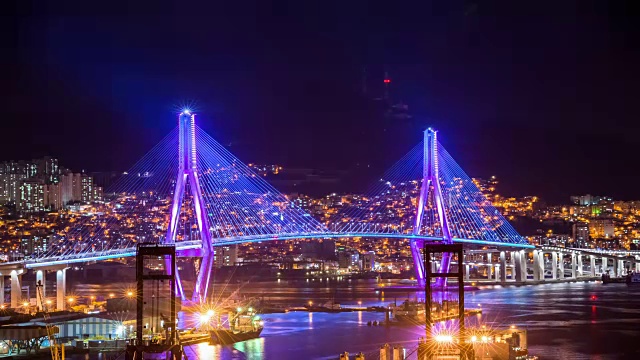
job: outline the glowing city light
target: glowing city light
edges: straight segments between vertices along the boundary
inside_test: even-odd
[[[208,324],[211,318],[211,316],[206,313],[202,313],[204,314],[200,314],[199,319],[200,324],[203,325]]]
[[[439,334],[435,336],[435,340],[438,342],[453,342],[453,337],[452,335],[444,334]]]

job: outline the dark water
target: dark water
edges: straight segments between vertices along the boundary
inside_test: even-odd
[[[543,359],[640,359],[640,286],[630,287],[623,284],[604,284],[591,282],[524,286],[488,287],[466,293],[466,307],[482,306],[483,314],[469,320],[499,328],[514,325],[528,330],[529,352]],[[365,353],[368,359],[377,359],[377,349],[385,343],[400,344],[411,350],[416,347],[418,337],[423,335],[424,329],[419,326],[399,327],[368,327],[367,321],[384,320],[384,314],[360,312],[331,314],[321,313],[293,312],[285,314],[267,314],[262,316],[266,323],[262,338],[223,347],[203,344],[186,349],[189,359],[211,360],[248,359],[337,359],[339,352]],[[311,300],[317,304],[334,298],[343,305],[386,305],[396,300],[401,301],[407,297],[407,293],[373,292],[375,282],[362,280],[337,282],[263,283],[243,286],[242,292],[252,295],[261,295],[272,301],[298,302],[301,306]]]

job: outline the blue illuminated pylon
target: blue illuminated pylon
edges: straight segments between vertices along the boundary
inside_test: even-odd
[[[439,178],[439,162],[437,132],[429,127],[424,133],[423,177],[417,208],[416,221],[413,231],[414,235],[420,235],[424,211],[431,193],[436,207],[440,226],[442,231],[443,242],[447,244],[453,243],[446,211],[445,212],[442,190]],[[425,274],[424,263],[421,251],[421,243],[417,240],[411,240],[410,245],[416,273],[416,277],[421,286],[425,286]],[[441,263],[440,272],[448,272],[449,266],[451,260],[448,253],[443,253],[443,257]]]
[[[187,181],[193,199],[194,209],[198,229],[202,242],[202,251],[198,254],[202,257],[191,301],[200,302],[206,299],[213,262],[213,253],[211,233],[197,170],[197,158],[195,124],[195,115],[186,110],[179,114],[179,145],[178,172],[165,243],[169,244],[175,243],[180,211],[184,198]],[[177,287],[177,292],[182,299],[186,300],[178,272],[176,273]]]

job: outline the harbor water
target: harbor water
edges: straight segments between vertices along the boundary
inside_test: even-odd
[[[544,359],[640,359],[640,286],[628,286],[624,284],[603,284],[599,282],[581,282],[518,286],[480,286],[478,290],[468,291],[465,296],[466,307],[481,307],[484,314],[475,316],[468,321],[496,328],[514,326],[528,330],[529,353]],[[261,338],[225,346],[195,345],[185,350],[189,359],[212,360],[243,359],[336,359],[339,353],[346,351],[352,354],[362,352],[374,359],[380,346],[389,343],[406,347],[409,353],[416,347],[418,338],[424,334],[424,327],[414,326],[373,327],[366,324],[370,321],[384,321],[384,313],[364,312],[328,313],[296,311],[287,313],[264,314],[265,327]],[[373,280],[291,282],[283,281],[242,284],[240,291],[247,296],[262,296],[267,302],[303,305],[310,301],[317,305],[331,300],[346,306],[368,306],[387,305],[395,301],[399,303],[408,297],[415,297],[417,293],[373,290],[379,283]],[[79,294],[96,291],[91,285],[81,285],[74,290]],[[94,358],[107,359],[103,355]],[[416,358],[414,353],[407,358]],[[104,286],[98,287],[104,292]]]

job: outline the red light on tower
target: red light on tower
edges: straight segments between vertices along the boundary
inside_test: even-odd
[[[384,83],[387,84],[391,82],[391,80],[389,79],[384,79]]]

